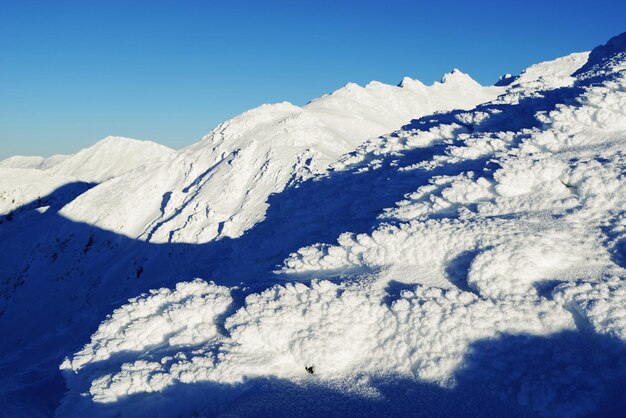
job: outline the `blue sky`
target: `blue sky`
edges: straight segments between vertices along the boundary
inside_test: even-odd
[[[62,1],[0,0],[0,159],[14,154],[39,155],[74,152],[110,134],[154,140],[177,149],[195,142],[218,123],[259,104],[287,100],[299,105],[352,81],[363,85],[372,79],[395,84],[405,75],[430,83],[457,66],[483,84],[492,84],[502,72],[517,73],[532,63],[591,48],[625,30],[626,2],[616,0],[504,1],[299,1]]]

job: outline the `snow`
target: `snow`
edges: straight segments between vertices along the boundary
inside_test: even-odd
[[[29,168],[4,168],[0,167],[0,202],[0,215],[7,215],[15,210],[24,206],[32,202],[36,202],[49,195],[59,188],[77,180],[69,176],[61,175],[51,175],[41,170]]]
[[[622,389],[626,378],[626,114],[626,33],[600,48],[533,66],[503,88],[481,87],[456,70],[431,87],[405,77],[400,87],[373,82],[364,87],[350,84],[301,108],[288,103],[261,106],[220,125],[199,143],[139,166],[91,188],[55,192],[33,207],[21,205],[11,220],[0,224],[0,262],[3,266],[0,329],[8,331],[0,346],[5,355],[1,389],[3,410],[65,416],[458,416],[620,416],[626,403]],[[410,118],[404,111],[422,115],[394,132],[363,135]],[[41,169],[1,168],[8,173],[30,173],[45,193]]]
[[[0,161],[0,168],[13,168],[36,169],[43,171],[50,175],[68,176],[83,182],[99,183],[122,174],[134,168],[138,167],[151,161],[160,159],[174,151],[159,144],[149,141],[144,141],[122,137],[108,136],[92,146],[71,155],[55,155],[46,158],[35,156],[16,156]],[[29,184],[34,183],[25,178],[24,183]]]
[[[33,169],[46,170],[64,161],[71,156],[58,154],[46,158],[38,156],[16,156],[10,157],[4,160],[0,161],[0,168],[16,168]]]
[[[92,146],[64,159],[48,169],[51,174],[60,174],[72,176],[81,181],[99,183],[122,174],[134,168],[164,157],[174,151],[164,146],[148,141],[143,141],[127,138],[109,136]]]
[[[609,276],[595,283],[566,283],[555,289],[555,299],[572,309],[592,327],[596,333],[607,334],[626,341],[626,286],[623,279],[617,276]]]
[[[352,150],[366,139],[397,129],[415,117],[439,111],[471,107],[495,97],[504,90],[497,87],[482,87],[467,75],[457,71],[443,77],[445,81],[428,87],[416,81],[405,79],[400,87],[373,82],[364,87],[351,83],[333,93],[312,101],[302,108],[286,102],[258,107],[221,124],[199,142],[149,167],[142,168],[94,188],[63,210],[63,215],[75,221],[84,222],[131,237],[158,243],[171,242],[201,243],[226,237],[237,238],[264,218],[267,196],[282,191],[286,187],[322,172],[341,155]]]
[[[0,215],[9,213],[18,208],[30,203],[34,203],[61,187],[73,183],[98,183],[120,175],[132,169],[166,156],[173,151],[167,147],[148,141],[142,141],[126,138],[109,136],[95,144],[72,155],[55,155],[47,158],[41,157],[16,156],[0,161]]]
[[[416,273],[414,279],[447,287],[445,268],[447,262],[470,250],[478,253],[469,266],[466,284],[482,296],[491,298],[526,297],[535,293],[534,285],[541,280],[574,280],[581,277],[595,278],[614,266],[598,232],[597,218],[605,218],[612,211],[624,207],[625,181],[620,171],[624,142],[623,131],[624,78],[601,87],[590,87],[579,99],[580,104],[561,107],[541,115],[542,129],[526,129],[519,134],[521,145],[509,147],[516,142],[505,131],[481,133],[481,126],[489,124],[490,118],[498,117],[498,111],[474,119],[473,135],[464,134],[457,123],[425,132],[417,130],[363,146],[336,168],[345,170],[369,160],[370,168],[378,169],[368,155],[383,155],[449,141],[448,150],[453,152],[440,154],[438,166],[453,165],[464,160],[477,160],[482,177],[468,171],[449,178],[434,178],[393,208],[386,210],[383,218],[403,220],[399,225],[384,224],[369,234],[341,234],[337,245],[319,244],[301,249],[286,260],[282,271],[287,273],[331,271],[364,266],[387,268],[397,265],[408,266]],[[493,141],[494,134],[502,142],[488,154],[482,149],[469,152],[483,141]],[[601,165],[596,162],[597,157],[605,160]],[[488,165],[499,167],[493,172]],[[456,141],[450,141],[452,131]]]
[[[0,168],[21,168],[28,169],[39,168],[39,167],[45,159],[44,157],[34,156],[13,156],[1,161],[0,162]]]
[[[110,318],[102,324],[93,336],[91,343],[75,356],[71,362],[66,362],[62,367],[78,371],[88,363],[105,361],[119,353],[140,352],[156,347],[173,350],[178,347],[191,346],[210,341],[220,335],[215,320],[218,315],[223,313],[232,301],[229,290],[198,280],[194,282],[177,284],[175,292],[168,289],[153,290],[150,296],[132,299],[130,303],[114,311]]]
[[[111,318],[103,323],[88,345],[71,360],[66,360],[60,368],[70,371],[69,383],[86,363],[108,358],[120,351],[137,351],[137,346],[122,346],[138,340],[146,344],[141,359],[125,363],[115,371],[92,380],[88,390],[94,402],[109,403],[134,393],[159,392],[178,382],[211,381],[234,384],[255,376],[301,379],[306,377],[305,366],[312,366],[319,379],[355,378],[355,369],[362,374],[394,373],[432,380],[444,376],[461,363],[470,343],[505,331],[543,334],[573,327],[571,317],[555,309],[552,302],[544,301],[523,304],[491,303],[466,292],[417,287],[414,291],[405,292],[389,306],[381,305],[382,289],[376,290],[367,285],[338,285],[328,281],[313,281],[310,286],[294,284],[273,287],[261,293],[248,296],[245,305],[225,321],[225,333],[215,337],[215,327],[200,334],[204,339],[194,338],[194,334],[180,330],[180,324],[204,318],[205,323],[213,323],[215,315],[198,314],[197,308],[215,304],[217,311],[224,309],[224,290],[198,281],[178,284],[175,293],[162,289],[143,299],[135,299],[115,312]],[[213,293],[197,305],[195,301],[173,305],[170,299],[186,299],[184,287],[200,286],[213,287]],[[117,317],[159,318],[158,310],[165,310],[168,323],[160,322],[155,336],[150,320],[144,322],[134,318],[130,325]],[[180,346],[201,347],[188,351],[172,351],[172,339]],[[171,336],[169,343],[154,348],[164,335]]]
[[[527,89],[544,88],[558,88],[572,85],[575,80],[572,74],[586,63],[589,57],[589,52],[584,52],[580,53],[574,53],[558,59],[537,64],[531,66],[525,70],[514,80],[514,84],[523,86]]]

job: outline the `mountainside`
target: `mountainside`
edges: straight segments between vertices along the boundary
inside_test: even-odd
[[[472,107],[497,96],[503,89],[495,87],[482,87],[468,76],[456,70],[434,85],[426,86],[414,80],[405,79],[400,87],[373,82],[364,87],[351,84],[301,107],[286,103],[264,105],[240,115],[220,125],[197,143],[152,166],[142,168],[94,188],[63,209],[62,214],[73,220],[88,223],[131,237],[154,242],[184,242],[197,243],[225,237],[237,237],[261,220],[267,207],[266,200],[270,194],[282,191],[285,187],[324,171],[328,165],[344,153],[352,150],[367,138],[394,130],[416,117],[438,111]]]
[[[397,87],[372,82],[365,87],[350,85],[301,107],[285,103],[261,106],[221,124],[195,145],[122,170],[109,171],[109,163],[76,154],[42,172],[39,160],[24,160],[22,168],[0,168],[17,177],[25,172],[46,196],[21,206],[0,219],[1,361],[0,408],[11,416],[147,416],[564,416],[620,416],[626,406],[626,305],[626,32],[588,53],[579,53],[530,67],[519,76],[502,78],[499,87],[483,87],[456,70],[431,87],[407,78]],[[78,179],[55,190],[46,173]]]
[[[43,207],[48,206],[50,202],[42,199],[58,189],[72,183],[99,183],[120,175],[142,165],[169,155],[173,150],[153,142],[110,136],[95,144],[72,155],[55,155],[47,158],[19,156],[13,157],[0,161],[0,215],[9,213],[18,208],[31,204]]]
[[[38,156],[16,156],[10,157],[4,160],[0,161],[0,168],[11,168],[34,169],[45,170],[52,167],[68,158],[68,155],[62,155],[55,155],[46,158]]]
[[[123,174],[135,168],[167,156],[174,151],[162,145],[149,141],[142,141],[128,138],[109,136],[94,145],[62,160],[47,169],[52,174],[70,175],[80,181],[98,183]]]

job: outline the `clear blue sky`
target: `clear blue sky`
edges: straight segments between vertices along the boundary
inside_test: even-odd
[[[591,48],[626,30],[626,2],[618,0],[432,1],[340,1],[216,1],[0,0],[0,159],[15,154],[38,155],[74,152],[110,134],[149,139],[177,148],[193,143],[218,123],[259,104],[287,100],[299,105],[352,81],[363,84],[373,79],[395,84],[405,75],[430,83],[456,66],[484,84],[492,84],[502,72],[516,73],[532,63]]]

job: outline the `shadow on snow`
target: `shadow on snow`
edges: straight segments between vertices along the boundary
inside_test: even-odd
[[[266,416],[270,417],[317,416],[342,417],[348,416],[385,417],[409,416],[414,417],[492,417],[496,416],[523,417],[621,416],[626,403],[623,387],[626,382],[626,347],[622,341],[609,337],[569,331],[547,336],[515,335],[504,334],[494,339],[477,341],[469,347],[463,365],[445,385],[415,380],[404,376],[376,376],[368,378],[369,391],[363,386],[341,382],[325,382],[304,373],[299,381],[289,381],[273,378],[251,378],[240,384],[228,385],[211,382],[173,385],[156,394],[145,393],[127,396],[113,403],[94,403],[88,398],[67,399],[74,409],[67,409],[63,404],[59,410],[60,414],[88,416],[112,415],[121,410],[129,416],[237,416],[241,417]]]
[[[57,213],[65,204],[94,185],[81,183],[66,185],[41,200],[28,204],[2,219],[0,225],[0,329],[3,335],[0,348],[5,355],[0,361],[1,397],[5,399],[0,405],[25,405],[48,414],[55,409],[65,389],[58,367],[64,356],[80,349],[107,314],[125,303],[127,299],[148,290],[199,277],[229,286],[237,285],[234,308],[242,305],[244,296],[283,281],[272,272],[292,251],[319,242],[332,242],[343,232],[369,232],[380,223],[379,213],[436,176],[474,171],[479,175],[488,175],[485,159],[450,164],[431,170],[398,171],[398,167],[409,166],[446,151],[444,145],[405,151],[385,158],[380,168],[362,172],[349,170],[310,180],[271,196],[265,219],[238,238],[200,244],[169,243],[159,244],[133,239],[65,218]],[[479,386],[483,386],[479,364],[494,374],[494,382],[510,382],[494,365],[504,360],[504,370],[517,370],[530,360],[520,350],[515,358],[498,349],[521,337],[510,337],[475,344],[463,372],[457,376],[459,383],[455,389],[441,389],[437,386],[409,381],[381,384],[382,399],[369,399],[322,388],[312,389],[287,382],[263,380],[250,395],[257,411],[264,411],[264,403],[284,390],[294,409],[306,412],[313,402],[316,413],[347,414],[356,409],[368,415],[393,414],[395,402],[413,415],[454,415],[451,405],[463,404],[462,414],[480,415],[482,404],[473,402],[471,395],[479,390],[471,381],[478,379]],[[533,113],[552,110],[556,103],[571,103],[582,90],[572,87],[542,93],[544,97],[524,99],[519,105],[489,104],[479,106],[476,110],[496,109],[500,111],[483,124],[465,127],[475,132],[516,131],[538,125]],[[521,346],[524,352],[537,347],[556,357],[563,347],[562,341],[583,343],[584,337],[571,336],[548,339],[528,337]],[[456,117],[460,110],[414,120],[404,128],[426,130],[441,124],[460,123]],[[204,385],[181,385],[171,389],[224,395],[242,389]],[[492,400],[489,404],[508,412],[511,404],[495,402],[497,390],[482,395]],[[458,259],[449,271],[456,274],[460,283],[465,259]],[[495,357],[490,364],[481,353],[492,353]],[[50,205],[46,213],[33,210]],[[547,380],[546,389],[559,384]]]

